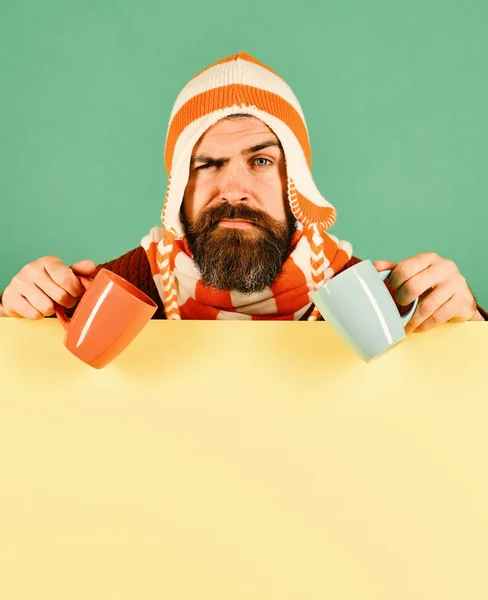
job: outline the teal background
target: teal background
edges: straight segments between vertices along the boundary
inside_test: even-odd
[[[59,255],[67,265],[87,257],[100,264],[136,247],[152,225],[158,225],[167,180],[163,158],[167,123],[176,96],[190,78],[215,60],[243,50],[275,69],[291,86],[303,107],[311,137],[314,179],[322,193],[338,210],[338,222],[330,232],[352,242],[356,257],[397,261],[430,250],[455,261],[482,306],[488,307],[488,280],[485,263],[487,206],[488,4],[483,0],[456,2],[443,0],[385,1],[277,1],[234,3],[139,1],[2,0],[0,7],[0,169],[0,290],[24,264],[47,254]]]

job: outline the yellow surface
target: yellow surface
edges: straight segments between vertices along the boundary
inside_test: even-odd
[[[488,381],[487,377],[488,325],[483,323],[447,324],[426,333],[412,335],[376,362],[364,364],[336,336],[326,323],[151,322],[116,361],[99,372],[83,364],[62,346],[64,331],[54,319],[36,322],[0,318],[0,597],[9,600],[138,600],[147,599],[278,600],[488,599]]]

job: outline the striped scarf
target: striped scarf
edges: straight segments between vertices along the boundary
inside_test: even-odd
[[[246,319],[317,320],[321,315],[311,302],[311,294],[345,265],[352,256],[352,245],[326,232],[336,220],[336,210],[317,190],[311,174],[311,148],[304,116],[297,99],[288,85],[270,68],[243,51],[213,64],[193,77],[179,94],[171,113],[165,147],[165,161],[168,174],[168,184],[161,218],[163,226],[155,227],[140,241],[147,255],[155,283],[164,305],[167,319]],[[190,250],[180,218],[180,210],[188,178],[191,155],[194,145],[209,127],[225,116],[243,112],[253,115],[268,125],[282,143],[286,161],[288,202],[297,224],[288,256],[279,275],[272,286],[256,294],[241,294],[231,290],[218,291],[204,286]]]

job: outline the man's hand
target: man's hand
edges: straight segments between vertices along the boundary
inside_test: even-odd
[[[391,261],[379,260],[373,263],[377,271],[393,269],[389,279],[398,304],[406,306],[412,303],[419,296],[419,303],[413,316],[405,328],[406,332],[423,332],[445,322],[450,321],[484,320],[478,311],[476,301],[464,278],[453,261],[441,257],[435,253],[420,253],[397,264]]]
[[[76,305],[85,289],[76,275],[83,275],[89,277],[96,269],[95,264],[90,260],[85,260],[68,267],[59,258],[52,256],[45,256],[25,265],[14,277],[3,293],[0,309],[0,316],[20,317],[35,320],[52,315],[55,311],[55,302],[66,308],[71,308]]]

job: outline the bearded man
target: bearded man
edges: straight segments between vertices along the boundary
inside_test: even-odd
[[[36,319],[54,315],[54,302],[73,309],[84,289],[76,275],[93,276],[102,266],[122,276],[154,299],[159,307],[153,318],[179,319],[314,320],[322,318],[310,298],[315,290],[343,270],[361,260],[352,255],[352,245],[328,232],[336,219],[336,210],[317,189],[311,174],[311,150],[305,118],[295,94],[277,73],[245,52],[215,62],[192,78],[178,95],[170,116],[165,149],[168,184],[159,227],[153,227],[141,241],[141,246],[112,261],[97,266],[89,259],[68,267],[56,256],[43,257],[27,265],[14,277],[0,299],[0,315]],[[480,307],[455,263],[432,252],[415,255],[397,264],[390,261],[375,261],[376,270],[393,269],[388,281],[390,291],[400,307],[407,307],[417,296],[421,300],[406,330],[423,331],[446,321],[488,320],[488,314]]]

